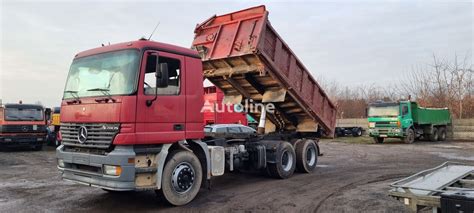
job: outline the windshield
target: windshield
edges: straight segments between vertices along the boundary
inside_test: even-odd
[[[212,127],[204,127],[204,132],[211,132],[212,131]]]
[[[5,108],[5,120],[12,121],[41,121],[44,119],[43,110],[34,108],[35,109],[21,108]]]
[[[368,111],[368,116],[371,117],[387,117],[398,116],[399,114],[399,107],[398,105],[394,105],[394,106],[375,107],[370,107]]]
[[[133,93],[135,89],[137,74],[139,59],[138,50],[123,50],[119,51],[106,53],[81,58],[74,60],[71,66],[64,93],[64,99],[79,97],[83,97],[100,96],[104,95],[104,91],[111,95],[127,95]]]

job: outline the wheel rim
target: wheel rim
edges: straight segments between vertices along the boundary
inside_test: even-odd
[[[410,143],[414,141],[414,133],[412,132],[410,132],[409,137],[409,141]]]
[[[313,166],[315,164],[316,160],[316,152],[315,148],[311,146],[312,147],[309,147],[307,151],[306,162],[308,166]]]
[[[292,155],[287,151],[289,150],[285,150],[282,155],[282,160],[281,158],[282,166],[284,171],[290,171],[293,164],[293,155]]]
[[[172,174],[172,183],[174,191],[175,191],[180,194],[183,194],[187,192],[191,189],[194,184],[195,176],[195,172],[193,166],[186,162],[182,162],[175,167]]]

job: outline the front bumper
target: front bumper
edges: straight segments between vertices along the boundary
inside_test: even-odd
[[[77,152],[68,152],[64,150],[64,145],[60,145],[56,150],[58,160],[63,160],[64,164],[64,167],[58,167],[64,180],[70,181],[90,186],[118,191],[126,191],[135,190],[135,169],[134,162],[129,164],[129,158],[135,158],[135,153],[132,146],[118,146],[111,152],[105,155],[83,153]],[[104,165],[121,166],[122,170],[121,174],[118,176],[113,176],[104,174]]]
[[[46,135],[0,135],[0,146],[5,147],[22,147],[35,146],[42,145],[46,140]]]
[[[398,128],[370,128],[369,131],[369,136],[372,137],[382,137],[399,138],[404,137],[404,133],[403,133],[402,129]]]

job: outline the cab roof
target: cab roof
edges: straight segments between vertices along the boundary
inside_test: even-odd
[[[153,41],[142,39],[139,40],[126,42],[109,45],[104,46],[83,51],[75,55],[75,58],[79,58],[102,53],[120,50],[129,49],[153,49],[161,51],[197,58],[201,59],[197,51],[182,47],[174,45]]]

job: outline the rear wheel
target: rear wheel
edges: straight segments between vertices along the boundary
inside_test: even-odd
[[[414,142],[415,140],[415,133],[413,129],[408,129],[406,133],[406,135],[403,139],[404,143],[410,144]]]
[[[437,128],[435,127],[433,127],[433,129],[432,133],[429,137],[430,141],[434,142],[438,141],[439,133]]]
[[[383,143],[384,139],[384,138],[379,137],[375,137],[373,138],[375,143]]]
[[[318,151],[318,149],[314,141],[310,140],[303,140],[296,145],[296,170],[299,172],[303,172],[308,173],[312,172],[315,168],[317,163]]]
[[[158,195],[163,198],[169,203],[176,206],[184,205],[192,201],[198,193],[200,189],[203,176],[202,169],[199,159],[192,153],[187,151],[177,151],[170,153],[169,161],[167,161],[162,174],[162,185],[161,190],[156,191]]]
[[[439,127],[439,132],[438,141],[444,141],[446,140],[447,132],[445,127],[441,127],[440,129]]]
[[[288,178],[292,176],[295,170],[296,164],[296,155],[295,151],[293,147],[290,143],[286,142],[281,142],[278,148],[275,153],[276,161],[275,163],[268,163],[267,166],[267,170],[268,174],[272,177],[284,179]]]

